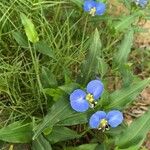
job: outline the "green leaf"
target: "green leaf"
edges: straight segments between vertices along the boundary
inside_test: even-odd
[[[46,88],[57,87],[57,83],[58,84],[55,76],[49,69],[43,66],[42,67],[42,72],[40,76],[43,87]]]
[[[55,128],[54,126],[52,132],[48,135],[46,137],[50,142],[51,143],[53,144],[58,142],[72,139],[79,138],[81,135],[78,134],[74,131],[66,127],[55,126]]]
[[[21,13],[21,15],[20,15],[22,23],[24,27],[25,31],[27,37],[30,42],[35,43],[39,41],[38,33],[37,32],[34,25],[31,20],[32,19],[27,18],[27,16],[25,14]]]
[[[80,87],[79,84],[75,83],[70,83],[57,87],[60,89],[68,94],[69,94],[74,90]]]
[[[65,119],[69,117],[73,114],[76,113],[71,109],[70,104],[68,98],[63,98],[65,99],[61,99],[54,104],[51,108],[49,113],[45,116],[41,124],[37,126],[34,130],[35,130],[35,135],[34,133],[33,139],[35,139],[39,136],[38,135],[42,133],[44,129],[48,128],[52,128],[54,125],[60,121]]]
[[[27,40],[21,32],[13,32],[12,34],[17,43],[22,47],[28,47],[28,43]]]
[[[139,148],[139,146],[137,145],[133,145],[135,146],[131,146],[128,148],[122,149],[121,147],[121,149],[117,147],[116,146],[115,150],[138,150]]]
[[[95,76],[98,71],[98,59],[101,55],[101,42],[98,30],[96,29],[93,36],[91,37],[90,41],[90,45],[89,49],[88,56],[84,64],[83,63],[82,73],[83,71],[83,76],[81,80],[85,82],[83,83],[87,83],[90,77],[95,77]]]
[[[69,147],[64,150],[95,150],[95,148],[96,148],[98,144],[94,144],[90,143],[92,144],[84,144],[77,147]]]
[[[98,60],[98,69],[101,76],[102,79],[103,77],[107,72],[108,70],[108,65],[103,58],[97,58]]]
[[[53,51],[46,43],[47,42],[40,41],[34,44],[36,50],[41,53],[50,57],[51,58],[55,59],[55,55]]]
[[[130,147],[131,146],[138,145],[140,147],[143,141],[143,140],[146,136],[146,135],[150,129],[149,122],[150,124],[150,110],[147,112],[139,118],[136,120],[125,130],[124,131],[118,138],[117,136],[116,145],[120,148],[125,149]]]
[[[57,88],[56,89],[52,88],[47,88],[43,90],[44,93],[49,95],[49,96],[53,97],[53,100],[56,101],[60,100],[64,95],[65,95],[63,91]]]
[[[32,150],[52,150],[50,143],[44,138],[42,134],[37,138],[37,139],[32,142]]]
[[[0,140],[12,143],[27,143],[31,141],[32,139],[32,124],[30,123],[22,123],[22,121],[18,121],[16,122],[15,122],[7,126],[0,129]]]
[[[132,84],[134,79],[134,76],[131,68],[131,64],[129,63],[125,63],[127,64],[123,64],[119,66],[119,70],[121,74],[123,83],[122,82],[123,86],[123,87],[127,87],[131,85],[129,84]]]
[[[140,93],[140,91],[146,87],[150,82],[150,78],[148,79],[146,79],[142,81],[138,81],[138,82],[134,84],[129,86],[128,88],[123,88],[125,89],[118,90],[114,92],[110,95],[110,101],[108,105],[109,106],[106,106],[107,109],[111,109],[113,108],[117,109],[117,108],[119,109],[128,104],[132,102],[136,96]]]
[[[88,117],[87,113],[76,113],[72,115],[66,119],[63,120],[57,123],[59,124],[56,125],[63,126],[70,126],[79,124],[83,124],[88,122]]]
[[[137,11],[137,12],[131,15],[127,16],[123,16],[120,21],[115,22],[113,26],[114,26],[115,30],[119,31],[123,31],[131,27],[132,23],[134,23],[136,20],[141,14],[141,12]]]
[[[81,8],[82,8],[84,1],[85,0],[71,0],[71,2],[75,3],[75,4]]]
[[[115,59],[118,64],[123,64],[127,62],[128,56],[131,50],[132,45],[133,41],[134,33],[133,29],[130,29],[125,35],[123,40],[120,46],[119,50],[116,55]]]

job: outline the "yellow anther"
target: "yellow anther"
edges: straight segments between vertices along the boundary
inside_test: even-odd
[[[108,123],[109,122],[105,119],[102,119],[100,123],[100,128],[102,128],[106,127],[106,126]]]
[[[86,99],[89,103],[93,103],[94,101],[93,95],[89,93],[89,94],[86,95]]]
[[[89,13],[91,16],[95,16],[96,10],[96,8],[94,7],[92,8],[91,9]]]

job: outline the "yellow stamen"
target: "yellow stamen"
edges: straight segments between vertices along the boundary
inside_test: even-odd
[[[95,16],[96,10],[96,8],[94,7],[92,8],[91,9],[89,13],[91,16]]]
[[[86,95],[86,100],[89,102],[90,108],[94,108],[97,103],[94,99],[93,95],[89,93]]]
[[[86,95],[86,99],[89,103],[93,103],[94,101],[93,95],[89,93]]]
[[[109,130],[109,128],[108,121],[106,119],[102,119],[99,125],[98,130],[102,130],[103,133],[105,130]]]
[[[109,122],[105,119],[102,119],[100,123],[100,128],[105,128],[108,123]]]

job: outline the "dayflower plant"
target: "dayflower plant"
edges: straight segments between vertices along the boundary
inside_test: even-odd
[[[97,102],[96,102],[100,97],[102,93],[104,88],[102,82],[99,80],[93,80],[88,83],[86,88],[86,92],[80,89],[77,89],[73,91],[70,95],[70,102],[71,106],[75,111],[80,112],[84,112],[89,109],[89,107],[93,108]]]
[[[107,113],[103,111],[98,111],[91,116],[89,122],[90,127],[94,129],[97,129],[105,131],[106,128],[106,131],[110,127],[114,128],[121,124],[123,120],[123,116],[122,112],[121,112],[117,110],[113,110]]]
[[[135,0],[136,5],[139,5],[144,8],[146,6],[148,2],[148,0]]]
[[[87,0],[84,2],[84,6],[83,7],[85,12],[89,12],[89,14],[93,15],[91,16],[99,15],[103,15],[106,9],[106,5],[105,4],[101,2],[97,2],[92,0]]]

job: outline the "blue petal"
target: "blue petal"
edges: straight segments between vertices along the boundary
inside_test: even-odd
[[[139,4],[141,7],[145,7],[145,5],[146,5],[148,1],[146,0],[139,0]]]
[[[103,111],[97,111],[97,112],[93,114],[90,118],[89,125],[91,128],[98,128],[101,120],[105,118],[106,117],[106,113]]]
[[[99,15],[103,15],[106,9],[106,5],[104,3],[100,2],[96,2],[96,14]]]
[[[84,11],[88,12],[92,9],[91,8],[95,7],[95,2],[92,0],[88,0],[84,2],[84,7],[83,5]]]
[[[102,82],[99,80],[93,80],[89,82],[87,86],[87,93],[89,93],[93,95],[95,100],[99,99],[102,93],[104,88]]]
[[[107,121],[108,119],[108,124],[113,128],[114,128],[121,124],[123,120],[123,116],[122,112],[121,112],[117,110],[113,110],[109,112],[108,113],[106,117]]]
[[[75,90],[72,94],[71,92],[70,98],[70,102],[71,106],[75,111],[80,112],[84,112],[89,108],[89,104],[85,98],[86,97],[86,93],[82,90],[80,89]]]

